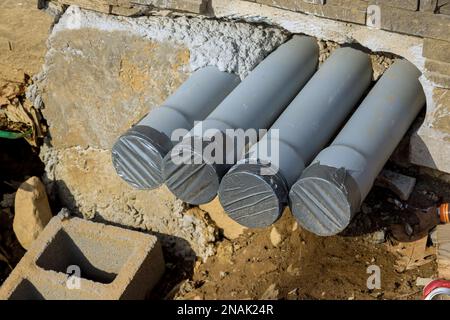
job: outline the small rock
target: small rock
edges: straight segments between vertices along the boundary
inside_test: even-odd
[[[273,246],[277,247],[282,241],[282,237],[281,235],[276,228],[277,227],[273,227],[270,234],[270,239]]]
[[[278,299],[279,291],[280,290],[276,289],[276,284],[271,284],[266,290],[261,297],[261,300],[276,300]]]
[[[416,280],[416,286],[419,287],[424,287],[428,285],[432,280],[433,282],[433,279],[431,278],[424,278],[418,277]]]
[[[290,264],[286,270],[291,276],[296,276],[300,275],[300,269],[298,268],[294,268],[292,264]]]
[[[293,232],[297,230],[298,228],[298,222],[294,222],[293,227],[292,225],[292,230]]]
[[[16,193],[15,202],[15,214],[13,224],[13,228],[18,240],[23,247],[28,250],[32,243],[48,223],[52,217],[52,215],[47,196],[44,185],[43,184],[38,177],[31,177],[22,184]]]
[[[415,186],[416,182],[415,178],[404,175],[388,170],[383,170],[379,175],[375,181],[375,185],[386,188],[390,190],[396,194],[400,199],[405,201],[408,200]]]
[[[205,204],[199,206],[200,209],[208,213],[211,218],[223,232],[224,236],[229,239],[235,239],[239,237],[247,228],[239,224],[232,219],[226,214],[219,201],[218,196],[214,200],[209,203]]]
[[[384,230],[380,230],[373,233],[369,236],[369,242],[370,242],[374,244],[381,244],[385,242],[386,235]]]

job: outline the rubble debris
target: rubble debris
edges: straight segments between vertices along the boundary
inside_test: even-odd
[[[420,287],[424,287],[428,285],[429,283],[433,281],[433,279],[431,278],[426,278],[418,277],[416,280],[416,286]]]
[[[10,133],[3,136],[14,139],[24,137],[32,146],[37,147],[39,144],[39,139],[41,139],[47,134],[47,128],[44,122],[41,114],[29,101],[25,99],[25,93],[26,87],[30,85],[31,81],[27,75],[23,73],[23,79],[18,83],[7,82],[3,84],[0,82],[0,130]]]
[[[38,177],[31,177],[22,184],[17,191],[15,198],[15,212],[13,226],[14,231],[20,243],[25,249],[29,249],[32,243],[39,235],[48,223],[52,217],[51,211],[46,192],[45,187]]]
[[[427,244],[428,237],[424,237],[421,239],[413,242],[405,243],[398,243],[397,245],[389,246],[388,249],[398,257],[395,263],[395,267],[396,271],[401,273],[421,266],[430,263],[436,259],[435,251],[435,247],[428,247]]]
[[[399,219],[400,221],[390,226],[389,228],[392,235],[395,239],[401,242],[408,242],[415,241],[424,237],[427,237],[431,230],[437,226],[440,222],[440,215],[438,214],[439,210],[436,206],[424,209],[415,208],[405,205],[407,206],[401,208],[404,212]]]
[[[368,239],[369,241],[370,242],[374,244],[381,244],[385,242],[386,238],[386,234],[385,230],[379,230],[369,235]]]
[[[279,296],[279,291],[276,286],[276,284],[271,284],[266,290],[263,294],[260,299],[263,300],[277,300]]]
[[[371,53],[371,58],[373,70],[373,81],[377,81],[384,73],[394,62],[394,55],[385,53],[381,54],[373,53],[372,55]]]
[[[375,185],[381,187],[387,188],[396,194],[400,199],[405,201],[408,200],[413,190],[416,183],[416,179],[415,178],[404,175],[385,169],[379,174],[375,181]]]

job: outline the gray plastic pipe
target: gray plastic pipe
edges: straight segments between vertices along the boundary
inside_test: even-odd
[[[189,130],[194,126],[194,121],[204,120],[240,82],[239,76],[219,71],[216,67],[209,66],[196,71],[159,107],[153,110],[136,125],[119,138],[112,148],[112,160],[114,168],[120,177],[134,187],[140,189],[152,189],[158,187],[163,183],[162,170],[162,160],[175,144],[171,139],[172,132],[179,128]]]
[[[230,129],[256,130],[268,128],[288,105],[299,91],[315,72],[318,62],[319,49],[315,39],[304,36],[295,36],[290,40],[282,45],[257,66],[249,75],[209,116],[206,120],[196,126],[191,132],[191,137],[187,136],[174,150],[184,150],[183,154],[187,154],[187,161],[183,164],[175,163],[170,154],[165,158],[163,170],[168,188],[180,199],[191,204],[202,204],[213,200],[217,193],[221,179],[226,172],[237,160],[229,161],[227,165],[224,158],[220,164],[204,157],[201,151],[195,150],[192,145],[202,145],[204,150],[216,142],[208,142],[201,138],[208,129],[215,129],[222,133],[225,141],[230,138],[224,132]],[[241,150],[223,150],[223,154],[228,158],[230,153],[240,154]]]
[[[266,227],[274,223],[280,216],[284,207],[287,203],[289,190],[292,185],[300,176],[305,167],[330,140],[360,100],[370,85],[372,76],[372,66],[368,55],[360,51],[350,48],[342,48],[335,51],[272,126],[266,135],[260,141],[251,148],[246,158],[238,162],[223,178],[219,190],[219,199],[228,215],[237,222],[250,228]],[[270,150],[272,146],[278,145],[277,150]]]
[[[319,153],[310,166],[306,168],[300,178],[292,187],[289,195],[291,210],[301,225],[317,235],[328,236],[337,234],[345,229],[369,192],[377,176],[425,103],[425,97],[423,89],[418,79],[422,73],[410,62],[398,60],[386,72],[371,91],[330,146]]]

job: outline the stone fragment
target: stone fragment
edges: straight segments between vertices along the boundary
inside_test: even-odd
[[[219,199],[217,197],[209,203],[199,206],[201,210],[206,211],[219,228],[223,230],[224,236],[229,239],[235,239],[239,237],[247,228],[239,224],[229,217],[225,212],[223,208],[220,203]]]
[[[19,242],[24,248],[28,250],[32,243],[38,236],[51,219],[52,215],[46,192],[45,187],[38,177],[31,177],[23,183],[16,192],[15,203],[15,212],[13,224],[13,229]]]
[[[395,193],[401,200],[408,200],[413,190],[416,183],[416,179],[415,178],[404,175],[388,170],[383,170],[379,175],[375,181],[375,185],[388,189]]]
[[[273,246],[276,247],[281,243],[283,239],[281,235],[277,229],[276,227],[272,227],[272,229],[270,233],[270,239]]]

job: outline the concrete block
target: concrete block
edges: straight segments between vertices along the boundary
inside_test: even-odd
[[[448,160],[450,156],[450,89],[434,88],[429,91],[427,89],[427,112],[424,122],[417,132],[412,134],[410,144],[410,162],[418,165],[425,166],[445,172],[450,173],[450,163]]]
[[[165,267],[161,246],[156,237],[151,235],[107,225],[92,222],[78,218],[68,218],[60,214],[53,218],[16,267],[0,289],[0,299],[106,299],[110,300],[125,299],[143,299],[148,291],[154,287],[162,275]],[[73,278],[74,275],[80,278]]]
[[[294,11],[307,13],[319,16],[342,21],[346,21],[361,24],[366,24],[366,18],[367,2],[358,0],[354,1],[344,0],[327,0],[324,5],[309,3],[304,1],[290,0],[256,0],[257,3],[268,5]]]
[[[425,70],[428,72],[434,73],[438,73],[443,75],[450,76],[450,63],[438,61],[430,59],[426,59],[425,64]]]
[[[450,223],[445,225],[439,225],[437,228],[437,244],[438,248],[437,252],[438,274],[439,278],[443,279],[450,280]]]
[[[430,12],[415,12],[382,5],[381,8],[381,29],[388,30],[394,32],[408,34],[422,37],[426,37],[441,40],[450,41],[450,34],[448,31],[450,27],[450,17],[445,15],[437,15]]]
[[[424,69],[425,67],[425,77],[430,81],[437,87],[450,89],[450,63],[442,62],[430,59],[426,59]]]
[[[420,11],[431,12],[433,13],[437,10],[438,6],[438,0],[422,0],[418,2],[420,2],[420,6],[419,7]]]
[[[416,11],[418,9],[419,5],[419,1],[417,0],[368,0],[368,4],[385,5],[412,11]]]
[[[426,38],[424,41],[423,52],[423,56],[429,59],[430,59],[443,62],[450,63],[450,42],[439,40]]]

